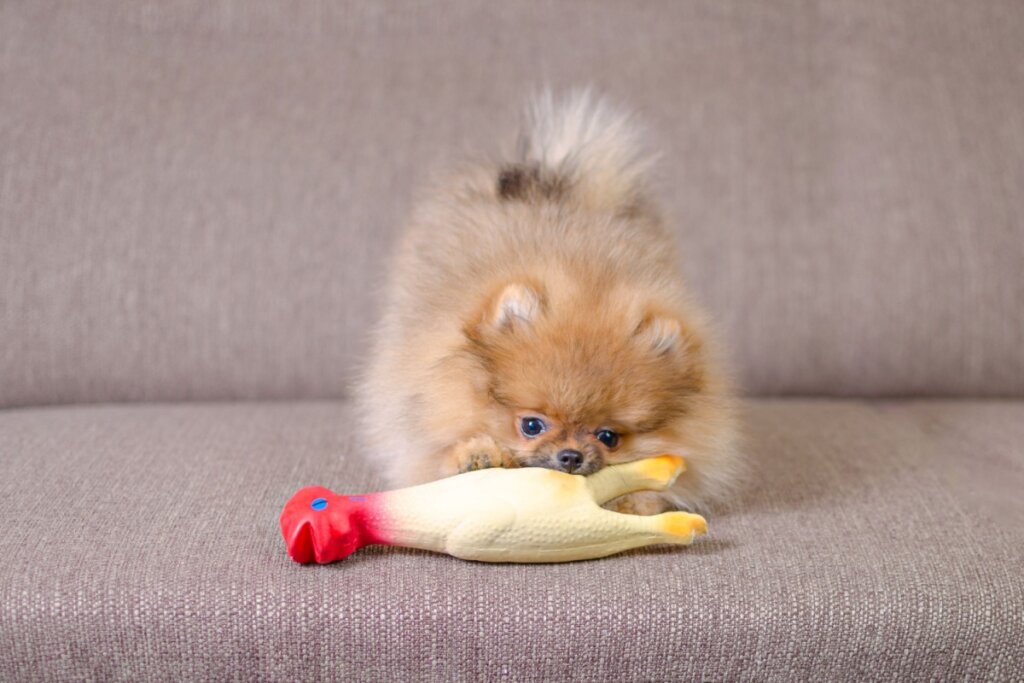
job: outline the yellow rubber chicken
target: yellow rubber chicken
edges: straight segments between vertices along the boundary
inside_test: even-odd
[[[580,476],[543,468],[484,469],[398,490],[361,495],[339,495],[319,486],[302,489],[289,501],[281,515],[281,528],[291,556],[300,563],[329,563],[343,558],[362,546],[376,543],[426,549],[474,561],[536,563],[569,561],[602,557],[637,547],[661,543],[687,545],[707,531],[706,520],[699,515],[678,511],[649,516],[628,515],[607,510],[599,506],[615,497],[638,490],[665,490],[685,468],[685,460],[680,456],[666,455],[607,467],[591,475]]]

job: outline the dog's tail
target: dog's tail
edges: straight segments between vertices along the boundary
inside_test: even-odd
[[[506,198],[532,193],[541,193],[550,197],[570,199],[595,210],[616,210],[635,205],[640,199],[646,174],[654,158],[645,152],[640,141],[640,130],[629,114],[596,97],[587,89],[572,92],[559,100],[548,89],[534,97],[529,104],[518,141],[517,162],[504,170],[499,181],[499,192]]]

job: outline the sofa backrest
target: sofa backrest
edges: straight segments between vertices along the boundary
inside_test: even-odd
[[[418,181],[465,152],[494,150],[512,131],[525,95],[544,82],[558,88],[587,83],[640,114],[662,154],[661,191],[694,289],[716,320],[745,390],[754,394],[1024,396],[1024,5],[1015,0],[864,2],[504,3],[469,0],[455,3],[5,3],[0,17],[0,406],[90,401],[343,397],[364,348],[386,259]]]

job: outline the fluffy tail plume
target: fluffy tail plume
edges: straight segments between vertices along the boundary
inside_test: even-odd
[[[598,210],[616,210],[636,203],[643,188],[644,176],[654,159],[641,148],[639,130],[630,115],[597,98],[588,90],[574,91],[562,99],[555,98],[550,91],[545,91],[533,98],[528,107],[518,143],[518,163],[506,171],[498,186],[504,196],[511,197],[539,187],[547,193],[570,197],[586,207]]]

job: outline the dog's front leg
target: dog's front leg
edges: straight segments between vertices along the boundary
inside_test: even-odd
[[[496,467],[511,468],[519,467],[518,464],[507,449],[499,445],[492,437],[485,435],[478,435],[457,443],[453,448],[449,457],[450,468],[453,474],[476,470]]]

